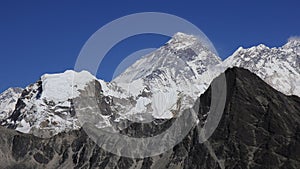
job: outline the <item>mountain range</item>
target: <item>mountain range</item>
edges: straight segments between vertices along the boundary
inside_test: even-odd
[[[247,49],[241,47],[224,61],[215,54],[206,48],[196,36],[181,33],[177,33],[163,46],[138,60],[111,82],[106,82],[95,77],[86,71],[78,72],[70,70],[57,74],[45,74],[36,82],[23,89],[17,88],[11,88],[0,95],[0,118],[2,134],[0,153],[4,160],[0,165],[10,168],[113,168],[299,168],[300,154],[299,134],[300,106],[300,41],[296,39],[289,40],[283,47],[271,48],[261,44]],[[118,157],[98,147],[86,134],[82,128],[83,124],[88,123],[96,128],[141,137],[150,131],[163,130],[176,119],[182,116],[185,111],[190,108],[194,109],[197,115],[197,127],[206,123],[211,101],[211,84],[225,72],[226,77],[227,95],[224,111],[218,127],[209,140],[203,144],[199,144],[199,129],[195,126],[183,140],[171,150],[158,156],[141,159]],[[9,151],[11,155],[4,155]]]

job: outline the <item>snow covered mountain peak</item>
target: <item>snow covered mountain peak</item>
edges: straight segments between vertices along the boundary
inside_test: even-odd
[[[187,34],[182,32],[179,32],[175,33],[171,39],[172,40],[182,41],[189,40],[197,40],[196,36]]]
[[[41,77],[42,87],[43,92],[42,93],[41,98],[44,98],[48,100],[52,100],[57,102],[62,101],[68,100],[68,99],[76,97],[79,95],[79,90],[83,90],[87,83],[91,81],[96,79],[94,76],[87,71],[76,72],[72,70],[68,70],[63,73],[53,74],[46,74]]]
[[[256,46],[246,49],[240,48],[232,55],[226,59],[222,65],[225,67],[230,67],[234,66],[246,68],[256,74],[270,85],[276,89],[288,95],[300,95],[300,91],[297,86],[299,85],[300,73],[300,55],[299,51],[300,43],[298,45],[298,41],[291,41],[282,47],[276,48],[270,48],[264,45],[260,45]]]
[[[200,39],[195,36],[182,33],[176,33],[166,44],[155,51],[143,57],[137,61],[116,78],[113,81],[125,89],[134,96],[138,95],[146,89],[151,91],[151,95],[146,99],[149,100],[147,104],[152,103],[153,114],[155,118],[172,118],[174,110],[170,110],[176,106],[184,108],[182,105],[192,105],[191,103],[203,92],[215,76],[211,76],[208,72],[209,68],[213,67],[221,63],[221,59],[217,56],[214,53],[204,46]],[[164,102],[158,103],[157,100],[164,100]],[[163,98],[173,98],[167,100]],[[178,99],[183,102],[178,103]],[[157,110],[161,111],[158,114]]]
[[[114,79],[115,82],[120,83],[128,83],[141,78],[150,80],[155,77],[160,78],[160,82],[164,78],[160,75],[168,75],[170,79],[174,79],[176,81],[181,81],[187,78],[189,79],[193,78],[195,79],[204,72],[206,71],[209,66],[218,64],[222,60],[211,51],[203,45],[201,41],[196,37],[192,35],[188,35],[183,33],[176,33],[165,45],[153,52],[143,57],[127,69],[120,75]]]
[[[179,32],[175,34],[172,37],[165,45],[166,47],[167,45],[170,50],[183,50],[187,48],[196,47],[206,49],[206,50],[214,53],[215,52],[214,49],[211,49],[206,40],[194,35],[187,34],[185,33]]]
[[[76,118],[74,118],[75,114],[73,99],[79,96],[81,92],[85,90],[86,86],[97,79],[87,71],[76,72],[71,70],[64,71],[66,72],[55,74],[44,74],[37,82],[30,85],[23,90],[22,94],[18,95],[16,105],[12,113],[1,121],[1,125],[9,127],[25,133],[32,133],[37,136],[48,137],[58,133],[62,131],[66,131],[72,129],[79,129],[80,125]]]
[[[199,43],[199,39],[195,36],[186,34],[184,33],[179,32],[175,34],[166,44],[167,45],[171,45],[169,46],[176,50],[183,49],[190,46],[195,44],[198,43]]]

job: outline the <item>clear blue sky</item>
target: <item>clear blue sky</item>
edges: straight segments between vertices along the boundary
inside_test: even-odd
[[[0,56],[1,60],[0,73],[0,92],[11,86],[17,86],[24,87],[38,80],[41,75],[45,73],[61,72],[67,69],[73,69],[77,57],[81,48],[89,37],[97,30],[107,23],[122,16],[139,12],[163,12],[173,14],[183,18],[191,22],[200,28],[208,37],[213,43],[222,58],[224,59],[240,46],[249,47],[262,43],[272,47],[283,45],[289,37],[300,35],[300,4],[299,0],[293,0],[277,1],[273,0],[267,1],[258,0],[244,1],[220,1],[208,0],[204,1],[196,0],[192,1],[188,0],[165,0],[161,1],[157,0],[140,0],[136,1],[130,0],[91,1],[61,0],[36,1],[30,0],[23,1],[9,0],[2,0],[0,3]],[[123,57],[139,49],[161,46],[168,38],[162,36],[152,35],[142,35],[133,37],[123,41],[113,48],[104,61],[104,63],[99,70],[98,77],[109,81],[112,76],[113,71]]]

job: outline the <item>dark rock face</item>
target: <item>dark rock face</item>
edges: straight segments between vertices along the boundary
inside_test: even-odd
[[[160,155],[141,159],[136,159],[120,157],[105,151],[94,143],[86,134],[83,130],[61,133],[48,139],[43,139],[27,134],[22,134],[6,128],[0,127],[0,164],[1,168],[27,169],[36,168],[76,168],[125,169],[129,168],[138,169],[179,169],[226,168],[230,169],[259,168],[269,169],[278,168],[296,169],[300,167],[300,98],[295,96],[286,96],[269,86],[255,75],[244,69],[238,68],[227,69],[225,73],[227,80],[227,95],[226,106],[220,122],[217,128],[208,141],[202,144],[199,143],[199,128],[195,127],[189,133],[182,141],[171,150]],[[147,132],[157,133],[161,130],[165,130],[173,122],[171,120],[161,123],[145,124],[130,123],[129,127],[123,131],[125,134],[137,137],[144,135],[148,136],[152,134]],[[198,114],[200,128],[206,119],[206,115],[210,108],[211,87],[200,98],[194,107],[199,109]]]
[[[227,93],[228,91],[226,106],[222,119],[218,127],[209,141],[215,151],[217,158],[225,160],[225,168],[300,168],[300,142],[299,138],[300,98],[295,96],[286,96],[269,86],[263,81],[253,74],[244,69],[236,68],[226,70],[227,88]],[[201,102],[199,114],[205,113],[208,106],[206,97],[209,97],[209,89],[205,94],[201,96]]]

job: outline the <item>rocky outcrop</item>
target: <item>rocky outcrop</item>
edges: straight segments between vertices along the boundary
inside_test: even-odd
[[[7,118],[8,117],[12,114],[17,103],[17,101],[21,94],[23,89],[21,88],[10,88],[0,94],[0,121]]]
[[[21,169],[42,168],[81,168],[122,169],[126,168],[137,169],[163,169],[168,168],[175,169],[179,168],[190,169],[215,168],[226,168],[233,169],[242,168],[300,168],[300,98],[295,96],[286,96],[272,88],[254,74],[245,69],[237,68],[231,68],[225,72],[227,84],[227,94],[226,105],[221,119],[217,128],[211,137],[205,143],[199,143],[199,129],[206,122],[211,103],[211,87],[202,95],[196,103],[195,109],[197,109],[199,122],[180,143],[170,150],[157,156],[139,159],[120,157],[111,153],[107,152],[97,145],[93,141],[83,130],[79,130],[60,133],[50,138],[42,139],[29,134],[25,134],[9,129],[0,127],[0,164],[1,168]],[[158,133],[162,130],[166,130],[173,122],[174,118],[160,123],[130,123],[129,127],[121,132],[125,134],[137,137],[144,135],[149,135],[149,130],[153,133]]]

